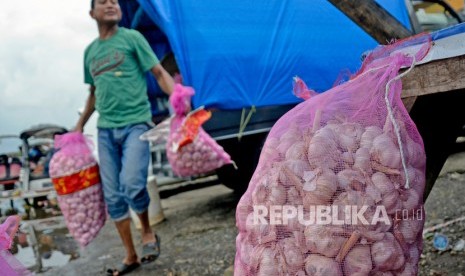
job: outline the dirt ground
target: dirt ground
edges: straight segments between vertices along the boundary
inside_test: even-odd
[[[235,225],[235,207],[239,199],[227,188],[220,184],[209,187],[181,193],[162,200],[163,210],[167,220],[153,227],[161,237],[161,256],[156,262],[140,268],[130,275],[167,275],[172,276],[183,275],[232,275],[231,269],[233,264],[235,253],[235,239],[237,231]],[[463,171],[465,167],[465,155],[461,154],[447,164],[442,175],[438,180],[425,206],[427,218],[425,228],[439,225],[465,216],[465,175]],[[450,249],[461,239],[465,239],[465,219],[426,234],[424,240],[424,249],[420,264],[420,275],[434,276],[439,275],[465,275],[465,250],[455,251]],[[124,253],[111,222],[108,222],[95,241],[91,243],[88,247],[80,252],[80,257],[63,267],[52,269],[42,274],[51,276],[62,275],[104,275],[104,271],[108,268],[122,260]],[[432,246],[433,236],[435,232],[445,234],[449,239],[449,248],[441,253]],[[140,234],[136,234],[133,239],[139,240]],[[137,247],[141,251],[141,244],[137,241]]]
[[[425,229],[435,226],[440,226],[455,220],[461,219],[463,220],[442,227],[434,231],[429,232],[424,235],[424,248],[420,264],[420,275],[429,275],[433,276],[446,275],[465,275],[465,249],[459,251],[453,250],[454,246],[458,244],[460,239],[465,240],[465,173],[456,171],[454,172],[449,172],[439,178],[436,183],[429,198],[428,198],[425,206],[426,216]],[[448,237],[449,241],[449,245],[448,249],[441,251],[436,250],[433,246],[434,233],[442,234]],[[460,162],[463,171],[465,168],[465,159]]]

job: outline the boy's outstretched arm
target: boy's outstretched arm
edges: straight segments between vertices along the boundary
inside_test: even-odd
[[[174,81],[173,79],[165,69],[159,64],[158,64],[151,69],[152,74],[153,74],[162,90],[168,95],[172,95],[171,94],[174,88]]]

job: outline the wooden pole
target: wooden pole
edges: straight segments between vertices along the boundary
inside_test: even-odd
[[[386,44],[393,39],[399,39],[411,36],[413,33],[406,28],[383,8],[373,0],[327,0],[341,11],[371,36],[380,44]]]

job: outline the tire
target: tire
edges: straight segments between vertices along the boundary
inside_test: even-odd
[[[258,163],[262,147],[266,139],[267,133],[256,134],[242,137],[240,141],[236,138],[222,141],[217,141],[231,157],[234,162],[235,162],[238,169],[236,170],[233,165],[228,165],[221,168],[216,171],[219,179],[223,185],[231,189],[236,193],[241,195],[246,191],[250,181]]]

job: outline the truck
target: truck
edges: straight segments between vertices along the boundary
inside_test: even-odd
[[[322,92],[347,79],[343,71],[355,72],[362,63],[364,52],[392,39],[405,37],[428,30],[437,29],[462,22],[462,15],[444,1],[364,0],[355,2],[346,0],[288,1],[245,0],[217,1],[119,0],[123,13],[122,26],[137,29],[145,36],[167,70],[173,75],[179,73],[185,85],[192,86],[196,91],[193,101],[193,108],[204,106],[213,112],[213,116],[203,127],[231,156],[238,166],[238,171],[229,165],[216,170],[220,182],[239,193],[245,191],[258,162],[262,146],[270,129],[279,118],[301,101],[292,94],[292,78],[298,76],[317,92]],[[452,124],[450,112],[460,110],[447,108],[458,103],[448,96],[443,100],[443,105],[434,107],[440,113],[434,118],[449,121],[436,126],[447,133],[447,138],[429,137],[431,119],[428,115],[429,105],[435,102],[428,97],[409,99],[411,114],[424,138],[428,159],[428,182],[434,182],[445,159],[446,151],[440,152],[438,143],[447,148],[452,148],[464,122],[458,117]],[[162,117],[167,115],[167,109],[160,108],[166,101],[148,75],[149,94]],[[434,12],[444,16],[445,21],[430,15]],[[458,98],[463,97],[463,93],[459,93]]]

